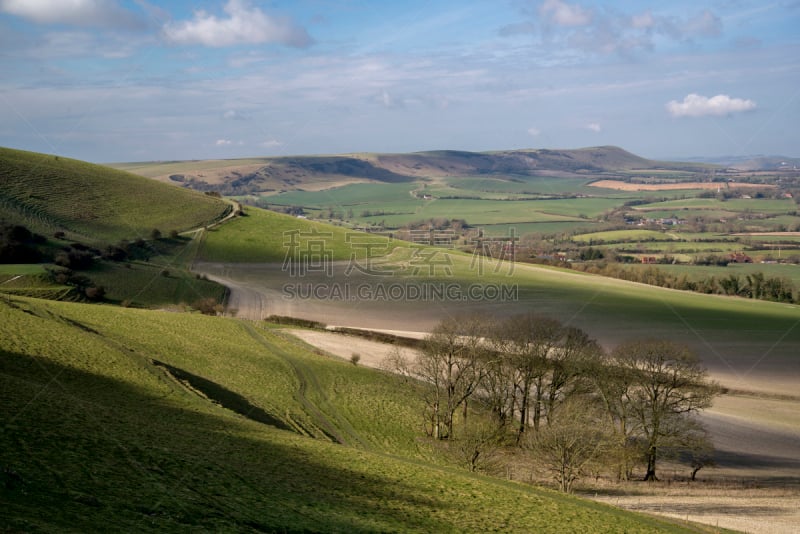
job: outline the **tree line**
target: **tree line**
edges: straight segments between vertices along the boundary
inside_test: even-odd
[[[528,313],[501,319],[477,316],[444,319],[425,339],[416,359],[406,359],[397,352],[386,362],[393,370],[431,385],[423,390],[425,433],[430,437],[451,446],[474,471],[499,448],[529,448],[551,470],[560,490],[571,491],[573,483],[592,465],[613,473],[619,480],[631,478],[636,465],[644,466],[644,480],[656,480],[658,458],[679,456],[692,464],[692,476],[711,461],[712,448],[705,431],[693,415],[709,406],[721,388],[710,380],[696,355],[688,347],[666,340],[627,341],[608,353],[584,331],[551,318]]]
[[[636,268],[626,268],[615,263],[601,263],[597,264],[571,264],[572,268],[580,271],[651,285],[706,294],[714,294],[734,296],[777,302],[792,303],[800,302],[800,295],[791,280],[786,277],[766,277],[763,272],[759,271],[744,275],[732,274],[718,277],[713,275],[696,279],[691,279],[687,273],[670,273],[653,266],[640,269]]]

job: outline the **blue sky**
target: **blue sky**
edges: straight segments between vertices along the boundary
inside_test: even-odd
[[[98,162],[212,158],[352,152],[399,152],[441,149],[483,150],[617,145],[643,156],[658,158],[768,154],[800,156],[800,1],[719,0],[658,2],[638,1],[597,2],[552,0],[429,1],[222,0],[154,2],[143,0],[0,0],[0,145],[64,155]]]

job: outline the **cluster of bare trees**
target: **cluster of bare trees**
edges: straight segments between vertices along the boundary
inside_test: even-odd
[[[567,492],[589,464],[602,464],[621,478],[628,478],[637,463],[646,467],[645,480],[655,480],[657,459],[669,453],[681,453],[697,470],[710,460],[710,445],[703,429],[692,415],[709,406],[720,388],[709,380],[698,359],[687,347],[669,341],[651,340],[624,343],[608,353],[581,329],[564,325],[556,319],[524,313],[500,320],[479,316],[452,318],[442,321],[426,339],[416,360],[405,360],[396,355],[391,363],[396,370],[429,383],[424,395],[426,432],[433,438],[450,442],[471,469],[479,469],[482,456],[501,446],[532,448],[552,471],[560,488]]]

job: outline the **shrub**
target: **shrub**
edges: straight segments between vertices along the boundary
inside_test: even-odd
[[[218,315],[224,313],[224,306],[216,301],[213,297],[206,297],[208,298],[198,299],[191,306],[205,315]]]
[[[105,290],[103,286],[97,286],[93,287],[87,287],[84,291],[87,298],[94,301],[100,301],[104,299],[105,295]]]

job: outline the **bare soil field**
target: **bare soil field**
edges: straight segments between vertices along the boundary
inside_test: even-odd
[[[749,482],[725,483],[704,482],[691,484],[684,483],[655,483],[641,490],[644,484],[626,484],[604,493],[600,490],[593,494],[586,492],[583,496],[629,510],[662,515],[678,519],[702,523],[722,528],[727,528],[749,533],[772,534],[797,534],[800,523],[800,489],[797,485],[748,487]]]
[[[383,369],[385,360],[392,352],[397,351],[404,357],[410,359],[415,358],[415,351],[412,349],[366,339],[355,336],[310,330],[290,329],[288,332],[307,343],[330,354],[349,361],[353,354],[358,354],[360,358],[358,364],[373,368]]]
[[[772,185],[742,183],[738,183],[692,182],[684,182],[653,184],[632,183],[616,180],[601,180],[587,184],[590,186],[625,191],[654,191],[669,190],[702,189],[735,188],[772,188]]]
[[[765,398],[752,395],[726,394],[716,399],[714,406],[703,414],[702,420],[711,433],[717,452],[717,466],[700,471],[697,482],[690,483],[685,480],[688,473],[687,467],[667,465],[662,471],[660,483],[629,482],[620,484],[609,482],[591,482],[583,492],[583,496],[624,508],[748,532],[784,534],[796,532],[800,519],[800,398]],[[297,329],[292,328],[289,332],[307,343],[334,356],[347,360],[356,352],[360,357],[359,365],[385,369],[385,360],[395,349],[408,358],[414,358],[415,350],[337,333]],[[418,337],[420,333],[393,332],[408,337]]]

